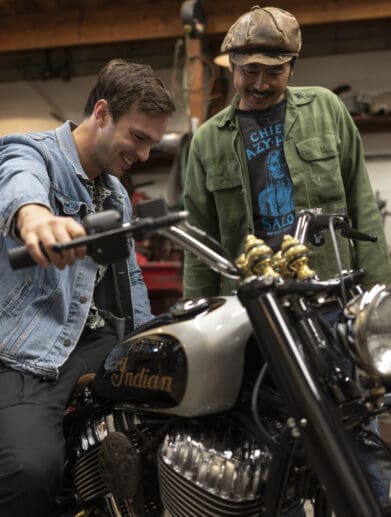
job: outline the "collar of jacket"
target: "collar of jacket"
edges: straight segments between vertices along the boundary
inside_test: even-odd
[[[60,147],[63,152],[67,157],[72,164],[75,172],[77,176],[86,181],[88,181],[88,178],[80,162],[78,152],[74,138],[71,132],[78,126],[73,122],[69,120],[55,130],[57,140]]]
[[[287,107],[294,106],[298,106],[310,103],[317,94],[313,92],[307,92],[303,90],[298,87],[287,87],[286,91],[287,95]],[[221,120],[217,123],[217,127],[222,128],[227,125],[232,127],[236,127],[236,111],[238,107],[240,99],[239,95],[236,93],[230,105],[226,109]]]

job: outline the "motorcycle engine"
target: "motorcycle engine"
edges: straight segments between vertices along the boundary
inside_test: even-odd
[[[232,515],[239,516],[250,516],[259,515],[261,504],[261,485],[267,474],[271,456],[267,448],[259,446],[253,439],[247,437],[237,429],[229,425],[222,426],[217,430],[215,421],[213,426],[206,425],[177,429],[167,434],[158,454],[158,463],[160,491],[164,506],[172,517],[206,516],[219,517]]]
[[[76,489],[79,509],[89,512],[94,508],[94,515],[156,517],[162,515],[164,509],[173,517],[200,517],[259,516],[264,503],[265,487],[268,483],[273,456],[270,450],[229,417],[217,416],[188,420],[184,425],[183,420],[154,418],[154,415],[136,414],[132,408],[113,408],[112,412],[88,417],[83,426],[77,425],[77,431],[67,438],[67,476],[70,480],[69,488]],[[283,503],[284,511],[299,502],[302,497],[307,473],[294,474],[287,485]]]
[[[159,495],[156,462],[156,445],[154,437],[159,427],[165,423],[160,421],[157,429],[154,421],[150,426],[147,420],[141,418],[133,412],[114,410],[109,413],[89,418],[67,441],[68,475],[71,480],[71,484],[76,490],[79,501],[79,507],[100,509],[102,515],[116,515],[127,516],[142,515],[146,517],[155,517],[161,514],[162,507]]]

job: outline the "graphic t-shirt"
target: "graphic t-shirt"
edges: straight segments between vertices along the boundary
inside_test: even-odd
[[[286,101],[284,100],[267,110],[237,110],[244,141],[251,186],[255,231],[256,236],[262,239],[276,251],[279,249],[283,234],[292,233],[295,220],[295,210],[293,192],[293,186],[283,151],[284,135],[284,121]]]
[[[99,212],[104,210],[104,202],[111,194],[111,190],[106,187],[101,176],[98,176],[94,182],[89,182],[88,187],[91,193],[95,212]],[[102,328],[105,324],[105,322],[97,307],[93,298],[90,305],[89,312],[87,316],[86,325],[89,329],[94,330],[98,328]],[[95,283],[95,287],[101,282],[106,272],[108,265],[98,265]]]

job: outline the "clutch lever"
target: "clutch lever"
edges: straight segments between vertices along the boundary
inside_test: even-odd
[[[351,222],[346,213],[338,212],[334,214],[324,214],[321,209],[308,209],[299,211],[296,229],[295,236],[301,244],[305,243],[308,238],[312,242],[312,236],[315,236],[315,245],[320,245],[324,243],[324,239],[322,237],[322,230],[329,229],[331,219],[335,230],[341,230],[341,235],[346,238],[363,241],[373,242],[377,242],[377,236],[373,234],[368,234],[354,230],[351,226]]]
[[[342,236],[348,238],[355,240],[365,241],[372,242],[377,242],[378,238],[375,234],[366,234],[353,229],[351,227],[349,228],[342,228],[341,233]]]

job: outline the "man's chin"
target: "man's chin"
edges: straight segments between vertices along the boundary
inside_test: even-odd
[[[128,169],[112,170],[107,171],[108,174],[115,177],[121,178],[125,175],[130,173],[131,171],[131,167],[126,168]]]
[[[254,105],[259,107],[263,107],[272,105],[274,102],[274,98],[270,95],[266,95],[262,96],[251,96],[251,100]]]

